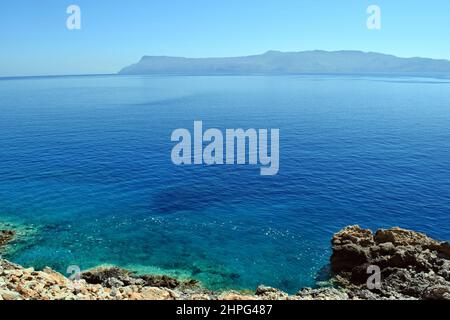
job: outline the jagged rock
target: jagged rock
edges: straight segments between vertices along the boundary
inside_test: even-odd
[[[348,300],[349,297],[346,291],[342,289],[332,288],[322,288],[316,289],[306,288],[297,293],[297,296],[302,300]]]
[[[374,245],[373,235],[370,230],[363,229],[358,226],[349,226],[334,235],[332,239],[333,249],[333,253],[331,257],[331,268],[334,273],[338,273],[344,271],[351,271],[356,265],[360,265],[369,262],[370,252],[368,248]]]
[[[194,280],[190,280],[182,282],[172,277],[165,275],[147,275],[135,276],[132,272],[116,267],[100,267],[86,271],[81,274],[81,279],[84,279],[87,283],[94,284],[101,284],[104,286],[109,288],[133,285],[174,289],[180,286],[184,288],[194,288],[198,286],[198,281]]]
[[[363,264],[369,262],[369,256],[370,254],[368,249],[355,244],[349,243],[351,244],[346,244],[335,246],[331,259],[331,266],[333,272],[338,273],[342,271],[351,271],[355,266]]]
[[[109,278],[102,282],[103,285],[109,288],[119,288],[124,286],[124,283],[121,281],[115,278]]]
[[[370,264],[366,263],[365,263],[358,266],[352,268],[352,269],[350,277],[350,282],[353,284],[363,284],[367,283],[368,275],[367,271]]]
[[[437,252],[439,257],[450,260],[450,243],[448,242],[442,242],[440,243],[434,243],[428,246],[430,250],[433,250]]]
[[[0,289],[0,297],[4,300],[22,300],[24,299],[19,292],[8,290],[4,290]]]
[[[99,268],[92,269],[81,273],[81,279],[84,279],[87,283],[92,284],[104,284],[108,282],[112,278],[113,278],[124,283],[130,283],[131,277],[130,278],[131,272],[121,268],[115,267],[97,267]]]
[[[241,293],[234,291],[227,291],[222,293],[217,297],[219,301],[220,300],[233,301],[246,300],[257,300],[259,299],[255,296],[251,295],[244,295]]]
[[[191,289],[195,290],[201,287],[201,283],[197,280],[193,279],[189,279],[189,280],[182,281],[180,284],[180,287],[187,289]]]
[[[333,251],[331,259],[331,266],[335,280],[346,288],[351,298],[364,299],[448,299],[450,288],[449,278],[450,274],[449,268],[450,264],[448,253],[448,242],[440,242],[430,238],[424,234],[396,227],[388,230],[378,230],[374,235],[369,231],[356,226],[352,226],[343,229],[334,236],[332,241]],[[378,288],[368,290],[367,281],[371,275],[368,271],[370,266],[375,266],[379,268],[381,282]]]
[[[196,294],[192,294],[189,298],[189,300],[211,300],[211,296],[207,294],[201,293],[194,293]]]
[[[450,300],[450,289],[448,286],[444,285],[434,285],[436,286],[427,287],[423,293],[423,297],[424,299],[433,300]]]
[[[69,281],[65,276],[55,271],[50,268],[44,268],[43,273],[44,274],[46,274],[47,280],[50,281],[55,284],[62,285],[66,285]]]
[[[179,286],[180,282],[176,279],[165,275],[144,275],[139,277],[139,278],[143,280],[146,286],[159,287],[161,287],[173,289]]]
[[[418,245],[425,246],[434,244],[439,243],[422,233],[407,230],[395,227],[387,230],[381,229],[375,233],[374,240],[377,244],[390,242],[396,246]]]
[[[348,226],[343,229],[334,235],[331,242],[335,245],[355,244],[362,247],[368,247],[374,244],[373,235],[371,231],[367,229],[363,229],[356,225],[352,226]]]
[[[256,290],[255,294],[260,297],[264,300],[283,300],[288,298],[288,294],[280,290],[275,288],[262,285],[260,285]]]
[[[178,296],[176,293],[168,289],[164,288],[148,287],[144,287],[140,292],[141,295],[143,300],[175,300]]]

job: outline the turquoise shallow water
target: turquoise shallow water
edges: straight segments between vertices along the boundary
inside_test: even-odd
[[[397,225],[425,232],[439,239],[450,240],[450,79],[438,79],[331,76],[248,77],[130,76],[89,76],[79,77],[0,79],[0,219],[37,228],[29,242],[7,256],[20,263],[37,267],[48,265],[64,272],[69,265],[78,265],[83,269],[102,264],[115,264],[143,272],[162,272],[199,279],[212,288],[236,288],[251,289],[262,283],[293,292],[303,286],[311,286],[329,260],[331,235],[347,224],[359,224],[372,229]],[[174,129],[183,127],[192,130],[194,120],[202,120],[205,128],[280,128],[280,173],[271,177],[260,176],[259,168],[250,166],[205,166],[177,167],[172,164],[170,135]]]

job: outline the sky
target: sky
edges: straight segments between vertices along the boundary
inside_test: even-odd
[[[405,57],[417,56],[450,60],[450,0],[340,0],[122,0],[15,0],[11,1],[0,1],[0,76],[8,76],[115,73],[123,67],[136,62],[144,55],[164,55],[194,57],[218,57],[260,54],[270,50],[288,51],[319,50],[356,50],[380,52]],[[74,4],[81,8],[81,30],[70,30],[66,28],[67,7]],[[367,9],[369,5],[378,5],[381,9],[381,30],[369,30],[365,24],[368,18]]]

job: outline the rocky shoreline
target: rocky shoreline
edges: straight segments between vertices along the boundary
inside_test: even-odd
[[[210,291],[194,280],[180,280],[163,275],[137,275],[132,272],[116,267],[100,267],[80,273],[75,279],[70,279],[49,268],[39,271],[12,263],[4,259],[0,259],[0,300],[173,300],[366,300],[370,299],[401,300],[419,299],[426,300],[450,300],[450,243],[437,241],[428,237],[424,234],[399,228],[379,230],[375,233],[357,226],[348,226],[334,235],[332,241],[333,252],[330,261],[332,273],[329,281],[330,285],[322,288],[304,288],[294,295],[290,295],[277,289],[261,285],[253,292],[224,291],[220,292]],[[14,230],[0,230],[0,252],[15,236]]]

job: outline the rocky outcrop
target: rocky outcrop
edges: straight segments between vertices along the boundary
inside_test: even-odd
[[[105,267],[98,268],[82,273],[79,280],[70,280],[63,275],[49,268],[39,271],[29,268],[24,268],[19,265],[0,259],[0,300],[128,300],[265,300],[284,300],[290,298],[287,294],[279,290],[268,287],[259,287],[256,294],[236,291],[212,292],[202,287],[195,281],[181,281],[167,276],[151,275],[138,276],[126,270],[114,267],[109,268]],[[293,295],[292,300],[297,298]]]
[[[348,226],[333,236],[332,240],[333,252],[331,259],[331,268],[334,274],[334,280],[343,288],[350,298],[367,299],[450,299],[450,243],[437,241],[421,233],[399,228],[393,228],[386,230],[379,230],[374,234],[369,230],[362,229],[358,226]],[[374,274],[379,271],[379,275]]]
[[[32,268],[27,269],[4,260],[0,260],[0,300],[20,300],[24,299],[31,300],[113,300],[117,299],[140,300],[148,299],[151,300],[171,300],[179,298],[180,294],[167,288],[148,287],[138,283],[118,286],[108,286],[113,282],[115,278],[104,279],[108,287],[103,284],[92,284],[83,279],[72,281],[61,274],[47,267],[42,271],[36,271]]]
[[[79,279],[72,280],[49,268],[39,271],[28,268],[0,259],[0,300],[34,299],[45,300],[111,300],[115,299],[138,300],[306,300],[414,299],[450,300],[450,243],[434,240],[421,233],[397,228],[378,230],[375,234],[358,226],[350,226],[333,235],[332,243],[333,253],[331,257],[331,267],[333,274],[329,282],[330,286],[316,289],[304,288],[295,295],[290,295],[278,289],[261,285],[254,292],[230,291],[214,292],[202,287],[196,280],[182,280],[163,275],[137,275],[130,271],[116,267],[100,267],[81,273]],[[15,233],[1,231],[0,243],[5,244],[13,239]]]
[[[182,281],[166,275],[137,275],[130,271],[116,267],[100,267],[81,273],[80,279],[84,280],[89,284],[100,284],[105,287],[111,288],[115,288],[134,285],[146,287],[164,288],[173,289],[179,288],[190,289],[199,287],[199,283],[194,280],[190,280]]]

